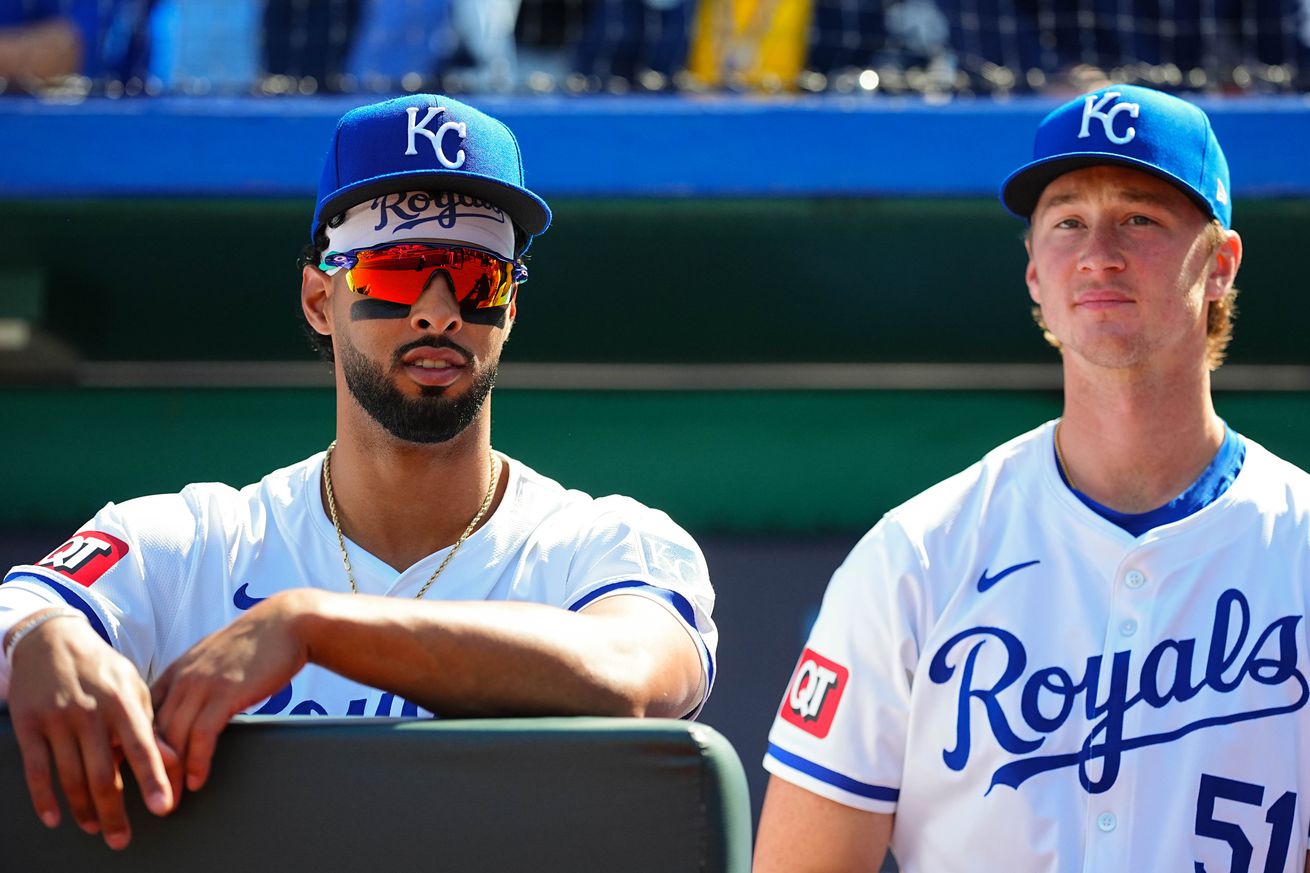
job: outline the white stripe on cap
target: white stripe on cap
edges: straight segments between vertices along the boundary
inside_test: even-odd
[[[383,195],[347,210],[343,223],[327,229],[330,251],[342,252],[399,241],[429,241],[469,245],[493,252],[508,260],[513,260],[514,228],[510,219],[500,208],[470,195],[442,192],[412,191]]]

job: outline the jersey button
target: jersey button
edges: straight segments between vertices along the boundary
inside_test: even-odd
[[[1121,623],[1120,628],[1120,633],[1125,637],[1131,637],[1138,631],[1138,625],[1134,620],[1128,619]]]
[[[1132,570],[1125,574],[1124,581],[1125,585],[1132,589],[1137,589],[1143,586],[1146,580],[1144,575],[1140,571]]]
[[[1103,832],[1108,833],[1114,830],[1117,824],[1116,816],[1112,813],[1107,812],[1101,814],[1097,820],[1097,826]]]

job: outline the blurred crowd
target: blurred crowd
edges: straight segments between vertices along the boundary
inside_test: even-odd
[[[1109,80],[1181,90],[1249,93],[1310,90],[1310,0],[0,0],[0,89],[11,93],[62,89],[113,96],[170,93],[394,93],[407,91],[619,93],[711,90],[959,93],[1081,89]]]

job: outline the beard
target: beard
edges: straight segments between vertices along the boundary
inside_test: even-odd
[[[467,429],[477,417],[495,383],[498,368],[496,361],[474,370],[472,385],[460,395],[447,398],[445,387],[423,386],[419,397],[408,397],[397,388],[382,367],[369,359],[342,336],[339,342],[340,358],[347,387],[360,406],[391,435],[403,441],[428,444],[449,441]],[[446,347],[464,351],[450,342],[420,340],[397,351],[396,360],[416,346]]]

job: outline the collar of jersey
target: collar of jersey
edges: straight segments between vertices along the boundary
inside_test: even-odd
[[[397,570],[356,543],[347,536],[343,535],[361,593],[391,596],[412,574],[423,575],[449,550],[448,546],[421,559],[410,567],[402,571]],[[516,500],[521,478],[518,462],[511,462],[507,456],[499,453],[502,461],[504,474],[508,476],[504,497],[499,506],[490,512],[480,527],[468,537],[461,549],[461,554],[475,552],[485,540],[495,537],[498,529],[504,526],[502,520],[511,513],[507,506]],[[306,494],[313,494],[315,499],[308,500],[315,528],[332,546],[335,553],[338,549],[336,532],[326,507],[318,496],[318,485],[322,480],[322,465],[326,452],[318,452],[306,473]],[[375,590],[373,579],[387,580],[385,590]]]
[[[1072,487],[1057,460],[1056,468],[1064,484],[1081,502],[1098,515],[1120,528],[1137,537],[1157,527],[1184,519],[1211,504],[1227,491],[1242,468],[1246,454],[1246,441],[1226,424],[1224,441],[1212,461],[1191,486],[1176,498],[1160,507],[1143,513],[1123,513],[1106,506]]]

